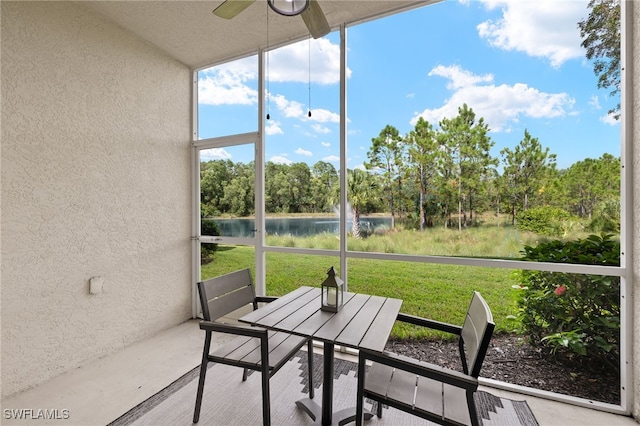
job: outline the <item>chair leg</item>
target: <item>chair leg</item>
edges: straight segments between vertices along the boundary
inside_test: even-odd
[[[377,401],[377,406],[376,413],[378,418],[382,418],[382,403],[379,401]]]
[[[468,405],[470,418],[472,426],[477,426],[481,425],[481,421],[479,421],[475,404],[474,396],[474,392],[467,391],[467,403]]]
[[[263,425],[266,426],[270,425],[270,401],[269,378],[269,374],[264,372],[262,374],[262,389],[263,421]]]
[[[198,423],[199,419],[200,412],[203,394],[204,385],[207,371],[209,350],[210,350],[211,336],[211,332],[207,332],[206,334],[202,360],[200,370],[198,386],[197,391],[196,401],[193,418],[193,423]]]
[[[243,382],[247,380],[248,374],[248,370],[249,369],[245,368],[243,370],[243,375],[242,380]]]
[[[263,418],[263,426],[270,426],[270,389],[269,381],[270,379],[268,342],[265,334],[265,337],[261,338],[261,368],[262,394]]]
[[[364,395],[365,373],[365,367],[366,361],[364,357],[362,357],[362,352],[359,357],[358,368],[358,373],[357,390],[356,397],[357,395],[356,410],[356,417],[355,415],[356,426],[362,426],[363,422],[364,408]]]
[[[314,398],[314,394],[313,371],[313,340],[309,338],[308,343],[308,359],[309,381],[309,398],[312,399]]]

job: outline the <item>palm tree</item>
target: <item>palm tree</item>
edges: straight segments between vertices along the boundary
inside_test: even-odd
[[[352,234],[355,239],[361,239],[360,213],[367,202],[369,202],[374,195],[377,188],[377,184],[371,175],[365,171],[358,169],[348,170],[347,177],[347,197],[351,205],[352,211]]]
[[[352,210],[352,234],[354,238],[361,239],[360,213],[364,207],[372,198],[376,196],[376,191],[378,187],[374,177],[364,170],[358,169],[351,170],[347,169],[347,198]],[[330,198],[330,202],[335,206],[340,198],[340,186],[338,181],[333,186]]]

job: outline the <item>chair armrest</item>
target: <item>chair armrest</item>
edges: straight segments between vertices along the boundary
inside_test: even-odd
[[[200,329],[210,332],[218,332],[260,338],[267,338],[267,330],[262,328],[249,326],[237,325],[233,325],[209,321],[200,321]]]
[[[397,320],[404,322],[429,328],[457,335],[461,334],[462,327],[429,319],[424,318],[402,313],[398,313]]]
[[[260,303],[264,302],[265,303],[270,303],[278,299],[278,297],[268,296],[256,296],[255,299],[256,302]]]
[[[366,350],[360,349],[359,354],[359,362],[363,363],[368,360],[425,377],[471,391],[477,390],[478,386],[478,380],[472,376],[436,365],[389,352],[378,353]]]

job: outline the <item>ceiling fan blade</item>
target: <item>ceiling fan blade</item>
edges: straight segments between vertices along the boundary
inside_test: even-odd
[[[226,0],[215,9],[213,10],[213,14],[219,17],[227,19],[231,19],[242,12],[248,7],[256,1],[254,0]]]
[[[322,37],[330,32],[330,27],[322,10],[317,0],[310,0],[308,8],[301,15],[311,35],[316,39]]]

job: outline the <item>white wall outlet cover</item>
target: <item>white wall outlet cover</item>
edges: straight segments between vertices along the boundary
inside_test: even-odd
[[[103,292],[104,281],[104,277],[93,277],[89,279],[90,285],[90,294],[98,294],[102,292]]]

